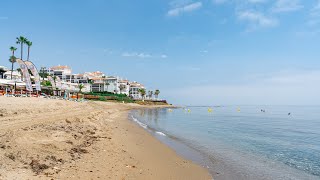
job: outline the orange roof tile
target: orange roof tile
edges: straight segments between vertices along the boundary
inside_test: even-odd
[[[54,66],[49,69],[55,70],[59,70],[72,69],[68,66],[64,66],[58,65],[59,66]]]

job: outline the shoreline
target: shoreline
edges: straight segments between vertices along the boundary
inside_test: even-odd
[[[188,136],[183,132],[192,132],[187,128],[171,128],[179,124],[179,125],[184,124],[179,115],[175,116],[167,115],[166,112],[159,111],[154,112],[147,110],[143,112],[138,110],[132,112],[131,117],[139,124],[146,125],[142,127],[159,140],[173,149],[180,155],[207,168],[211,175],[216,179],[224,180],[235,179],[245,180],[246,179],[286,179],[316,179],[320,178],[314,175],[287,165],[281,162],[270,159],[262,154],[248,153],[239,147],[232,146],[232,144],[224,143],[227,141],[222,141],[210,139],[211,143],[209,146],[200,146],[206,143],[198,143],[197,140]],[[164,136],[157,134],[157,132],[163,132]],[[179,129],[183,129],[182,133]]]
[[[38,98],[16,98],[0,97],[1,102],[0,122],[2,123],[0,139],[0,155],[4,158],[0,158],[0,179],[115,179],[213,179],[205,168],[181,157],[172,149],[164,144],[133,122],[128,119],[129,110],[140,108],[154,108],[158,106],[147,107],[134,104],[122,104],[103,102],[88,102],[80,103],[57,100],[50,100]],[[29,107],[32,102],[33,106]]]

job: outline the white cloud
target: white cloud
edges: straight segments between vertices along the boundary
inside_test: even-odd
[[[266,27],[272,27],[277,25],[278,23],[277,19],[276,19],[269,17],[268,17],[263,14],[259,12],[247,11],[243,11],[238,13],[238,19],[240,20],[249,22],[251,28]]]
[[[168,16],[178,16],[183,13],[191,12],[199,9],[202,7],[202,2],[196,2],[188,4],[182,6],[176,7],[172,9],[170,9],[167,13]]]
[[[131,57],[146,58],[152,58],[152,55],[148,54],[149,53],[144,53],[130,52],[125,52],[121,55],[124,57]]]
[[[168,56],[166,54],[158,55],[153,55],[149,53],[141,52],[125,52],[120,55],[123,57],[132,57],[144,59],[153,58],[159,58],[166,59]]]
[[[272,11],[276,13],[285,12],[290,12],[299,10],[303,8],[303,6],[300,2],[300,0],[277,0],[273,8],[272,7]]]
[[[168,56],[164,54],[163,53],[160,57],[164,59],[166,59]]]

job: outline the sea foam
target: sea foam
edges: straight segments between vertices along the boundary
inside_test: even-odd
[[[166,136],[167,135],[162,132],[158,131],[155,133],[162,136]]]
[[[136,118],[132,116],[133,121],[137,123],[139,125],[145,129],[147,129],[148,126],[145,124],[141,122]]]

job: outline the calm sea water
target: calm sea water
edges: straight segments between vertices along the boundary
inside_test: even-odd
[[[162,141],[172,147],[180,154],[207,167],[215,179],[320,179],[320,106],[224,106],[222,107],[212,107],[212,112],[207,111],[209,107],[191,107],[172,109],[155,109],[135,110],[130,114],[130,118],[144,128],[153,134]]]

